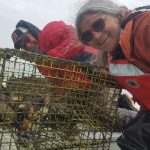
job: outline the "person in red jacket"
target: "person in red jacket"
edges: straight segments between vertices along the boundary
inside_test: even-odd
[[[34,52],[48,55],[50,56],[59,58],[67,60],[73,60],[82,62],[87,63],[93,63],[96,59],[97,50],[91,47],[83,45],[79,41],[77,37],[76,32],[73,26],[65,24],[63,21],[55,21],[48,23],[41,31],[39,28],[32,24],[26,21],[22,20],[21,20],[17,23],[16,28],[12,34],[12,41],[13,39],[15,49],[19,49],[21,48],[31,52]]]
[[[121,7],[117,4],[110,0],[88,0],[80,9],[77,15],[76,22],[76,27],[78,36],[81,42],[87,45],[89,45],[100,50],[102,54],[100,59],[109,70],[112,76],[121,84],[123,88],[129,91],[133,96],[135,101],[139,103],[141,107],[141,111],[124,129],[122,135],[118,140],[118,144],[122,150],[135,150],[150,149],[150,84],[150,24],[150,6],[145,6],[137,8],[133,10],[129,10],[125,7]]]
[[[48,55],[53,57],[60,58],[66,60],[71,60],[81,62],[81,63],[92,64],[96,61],[97,51],[97,50],[91,47],[87,46],[83,44],[78,40],[75,28],[73,26],[65,24],[63,21],[54,21],[49,23],[41,30],[37,27],[31,23],[23,20],[21,20],[17,23],[16,27],[11,36],[14,43],[14,48],[17,49],[23,49],[27,51],[41,54]],[[49,81],[50,82],[52,82],[58,86],[64,86],[77,89],[83,89],[88,88],[91,86],[92,82],[82,70],[82,68],[77,66],[72,66],[71,64],[67,66],[60,65],[59,68],[59,75],[58,74],[58,70],[54,66],[51,68],[45,66],[45,67],[41,66],[40,62],[35,62],[41,74],[45,76]],[[70,72],[66,76],[65,70],[69,70]],[[56,91],[60,91],[57,93],[64,91],[56,89]],[[59,78],[56,78],[56,76],[59,76]]]

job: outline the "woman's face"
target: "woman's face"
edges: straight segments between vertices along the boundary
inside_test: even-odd
[[[83,19],[80,24],[81,36],[82,41],[84,41],[84,43],[93,47],[100,50],[109,51],[111,52],[117,45],[119,41],[120,29],[119,19],[117,17],[109,16],[111,15],[106,15],[98,13],[94,14],[89,14],[85,15]]]
[[[29,32],[28,32],[24,39],[24,44],[23,48],[27,50],[27,51],[34,52],[34,51],[39,49],[39,43],[37,39]]]

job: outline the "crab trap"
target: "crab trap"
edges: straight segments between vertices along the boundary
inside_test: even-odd
[[[109,74],[106,74],[102,68],[98,68],[95,66],[53,58],[43,55],[8,49],[0,49],[0,149],[3,150],[108,150],[113,132],[117,121],[116,108],[116,99],[120,92],[118,84],[111,78]]]

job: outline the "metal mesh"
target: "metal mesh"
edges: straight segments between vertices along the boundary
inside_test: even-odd
[[[105,74],[103,70],[94,66],[86,65],[75,62],[66,61],[42,55],[7,49],[0,49],[0,85],[1,90],[0,95],[0,145],[2,150],[108,150],[109,148],[111,137],[116,121],[116,106],[115,102],[120,90],[113,88],[118,86],[109,76]]]

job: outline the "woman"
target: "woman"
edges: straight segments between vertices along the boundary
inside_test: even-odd
[[[131,11],[122,6],[120,7],[112,1],[108,0],[90,0],[81,7],[77,15],[76,22],[76,27],[79,39],[84,44],[92,46],[97,49],[101,51],[101,59],[100,61],[104,60],[103,63],[105,62],[105,66],[108,66],[110,72],[119,83],[126,89],[131,92],[135,100],[141,105],[142,109],[141,113],[131,122],[127,125],[118,141],[118,145],[124,150],[133,150],[150,149],[150,141],[149,143],[150,135],[150,83],[149,85],[150,77],[150,41],[149,43],[150,35],[150,6],[141,7]]]

